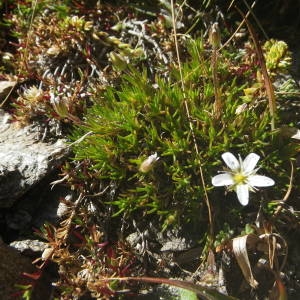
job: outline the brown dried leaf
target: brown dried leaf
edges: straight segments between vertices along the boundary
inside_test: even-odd
[[[282,137],[295,139],[300,140],[300,130],[295,127],[287,126],[288,125],[284,125],[280,127],[280,134]]]
[[[298,129],[295,134],[290,137],[294,139],[300,140],[300,130]]]
[[[232,245],[235,256],[244,276],[244,277],[251,287],[256,288],[258,285],[258,283],[254,278],[250,264],[248,256],[247,247],[247,243],[251,245],[256,244],[259,239],[256,235],[252,234],[248,234],[241,237],[234,238],[233,241],[233,245]]]

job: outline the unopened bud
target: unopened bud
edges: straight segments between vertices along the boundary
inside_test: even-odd
[[[125,27],[123,22],[119,22],[110,28],[113,30],[119,32],[123,30],[124,28]]]
[[[146,173],[150,171],[153,167],[155,163],[159,158],[157,155],[157,153],[155,153],[151,155],[141,163],[139,170],[144,173]]]
[[[43,252],[41,257],[43,261],[45,261],[49,259],[53,255],[54,251],[55,250],[51,247],[47,248],[46,248]]]
[[[210,29],[209,36],[209,41],[211,45],[214,50],[218,49],[221,45],[221,36],[219,27],[217,22],[214,22]]]

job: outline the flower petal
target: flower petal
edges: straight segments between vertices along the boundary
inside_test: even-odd
[[[260,156],[254,153],[250,153],[244,160],[242,164],[243,166],[243,171],[246,172],[250,172],[254,170],[257,163],[260,158]]]
[[[212,178],[212,184],[215,186],[228,186],[234,184],[234,181],[230,173],[224,173],[222,174],[217,175]]]
[[[271,186],[275,184],[274,180],[266,176],[258,175],[252,175],[248,177],[248,184],[255,187],[264,187]]]
[[[244,206],[248,204],[249,200],[249,189],[247,184],[240,184],[236,186],[236,191],[239,202]]]
[[[222,157],[227,166],[232,170],[237,170],[240,166],[240,164],[236,157],[231,153],[229,152],[227,152],[222,154]]]

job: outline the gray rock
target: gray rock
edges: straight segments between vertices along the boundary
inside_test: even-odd
[[[194,239],[192,234],[188,231],[182,228],[178,227],[178,228],[169,229],[163,232],[158,232],[157,235],[157,239],[160,243],[162,246],[160,250],[161,251],[173,251],[175,252],[187,250],[193,247],[196,243],[196,239]]]
[[[45,273],[37,280],[30,279],[30,277],[27,277],[23,274],[37,274],[42,271],[34,267],[30,258],[26,257],[21,254],[15,249],[6,245],[0,240],[0,299],[20,299],[22,295],[18,294],[23,291],[20,287],[16,286],[17,284],[22,285],[28,285],[32,284],[32,294],[30,298],[31,300],[50,299],[50,295],[52,290],[50,284],[49,275]]]
[[[6,223],[8,228],[15,230],[19,230],[18,231],[25,227],[31,222],[32,218],[30,214],[25,210],[23,210],[19,209],[19,210],[13,212],[7,213],[5,217],[6,219]]]
[[[0,115],[0,208],[8,208],[12,206],[16,200],[23,195],[38,182],[46,176],[58,165],[68,152],[66,144],[64,140],[60,139],[53,143],[45,143],[37,140],[34,134],[30,132],[30,126],[22,128],[17,127],[14,123],[9,123],[9,115],[2,112]]]
[[[0,95],[1,103],[7,95],[11,90],[12,89],[13,89],[16,84],[16,81],[0,81]]]
[[[0,242],[0,299],[9,299],[17,290],[15,286],[16,283],[20,282],[22,279],[21,273],[25,272],[34,272],[34,268],[32,264],[30,259],[22,256],[14,249],[6,245],[2,242]]]

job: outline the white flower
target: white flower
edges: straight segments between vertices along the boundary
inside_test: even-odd
[[[149,172],[152,168],[154,164],[159,158],[157,155],[156,151],[155,153],[149,156],[148,157],[148,158],[143,161],[140,166],[139,169],[141,172],[145,173]]]
[[[221,155],[224,161],[229,168],[230,169],[222,174],[217,175],[212,178],[212,184],[215,186],[227,186],[230,190],[234,190],[237,194],[238,199],[240,203],[244,206],[248,204],[249,200],[249,191],[256,191],[255,187],[265,187],[274,185],[275,183],[271,178],[264,176],[260,175],[256,175],[258,168],[255,169],[257,163],[260,158],[260,156],[254,153],[250,153],[243,161],[239,155],[239,161],[231,152],[227,152]]]
[[[43,98],[44,95],[42,90],[38,88],[35,86],[31,86],[31,87],[26,89],[23,94],[23,97],[27,100],[33,103],[35,103],[40,102]]]

